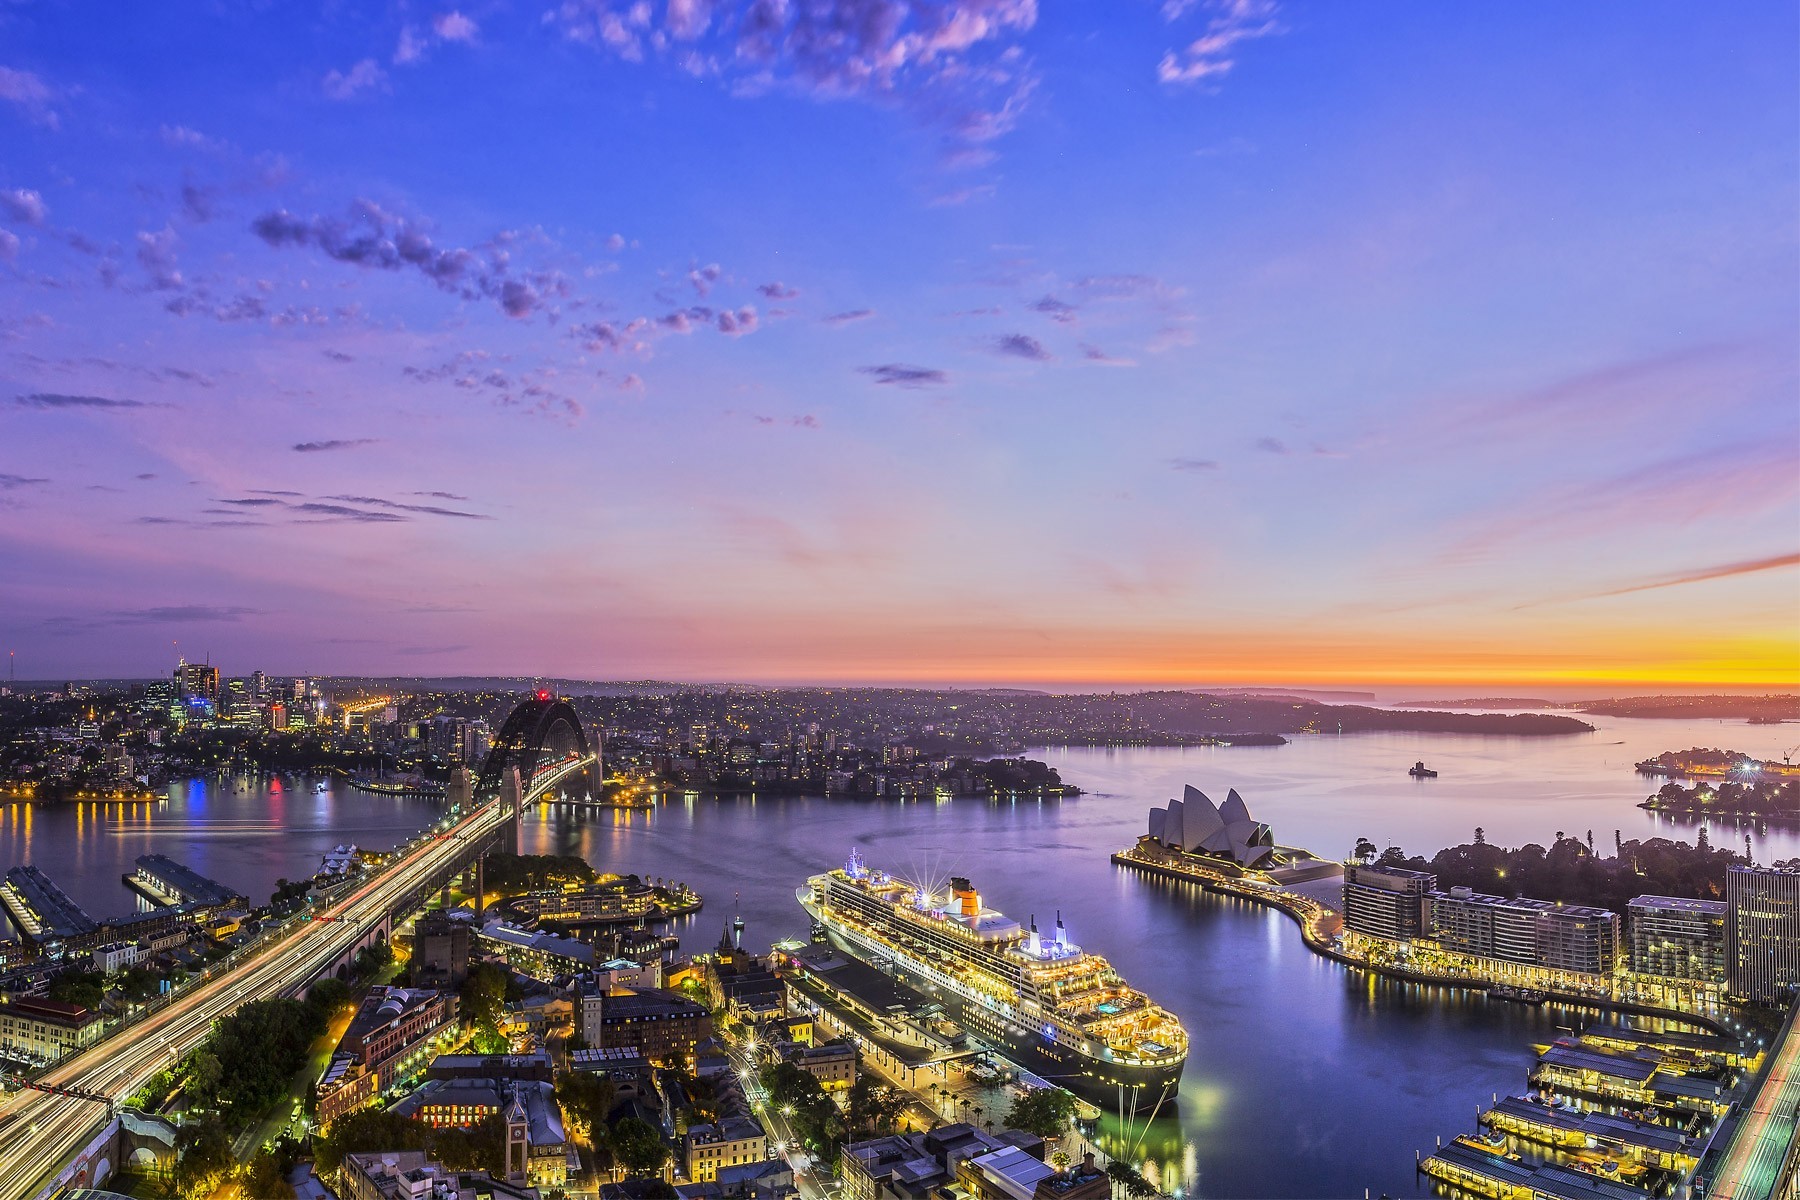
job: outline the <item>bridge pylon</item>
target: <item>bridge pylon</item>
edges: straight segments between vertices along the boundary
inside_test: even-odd
[[[500,797],[501,809],[510,815],[504,829],[503,846],[507,853],[518,854],[521,842],[524,801],[519,771],[516,765],[509,765],[502,779]]]

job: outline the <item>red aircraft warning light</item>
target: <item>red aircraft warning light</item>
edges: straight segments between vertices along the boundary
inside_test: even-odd
[[[541,701],[547,701],[552,697],[548,689],[539,689],[536,694],[536,698]]]

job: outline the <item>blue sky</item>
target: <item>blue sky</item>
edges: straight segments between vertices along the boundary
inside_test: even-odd
[[[536,4],[9,7],[0,30],[0,607],[23,674],[148,673],[191,646],[234,669],[809,679],[1786,683],[1800,678],[1800,406],[1796,406],[1796,18],[1791,6],[1524,9],[1002,0]]]

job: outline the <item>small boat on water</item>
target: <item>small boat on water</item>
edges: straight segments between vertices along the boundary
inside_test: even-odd
[[[1516,987],[1509,985],[1494,985],[1487,990],[1490,997],[1531,1005],[1542,1005],[1546,999],[1545,993],[1537,989]]]
[[[1419,761],[1407,772],[1411,776],[1418,779],[1435,778],[1439,775],[1437,771],[1426,767],[1423,762]]]

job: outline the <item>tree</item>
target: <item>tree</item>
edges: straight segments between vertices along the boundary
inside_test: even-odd
[[[1078,1102],[1072,1093],[1060,1088],[1038,1088],[1029,1090],[1015,1101],[1007,1117],[1007,1125],[1047,1138],[1061,1134],[1077,1114]]]
[[[98,1011],[104,1002],[103,976],[100,972],[84,971],[66,971],[52,979],[47,990],[48,998],[61,1003],[78,1005],[91,1011]]]
[[[1366,837],[1358,837],[1353,852],[1353,857],[1359,862],[1365,864],[1373,860],[1378,852],[1378,847]]]
[[[1106,1172],[1110,1180],[1129,1197],[1133,1200],[1141,1200],[1158,1195],[1157,1191],[1137,1168],[1121,1160],[1114,1160],[1107,1165]]]
[[[294,1200],[296,1194],[285,1178],[282,1161],[277,1155],[261,1149],[242,1172],[241,1190],[243,1194],[256,1200]]]
[[[1474,831],[1474,845],[1486,845],[1485,831],[1483,827],[1477,826]]]
[[[642,1119],[634,1116],[626,1116],[611,1128],[607,1139],[617,1165],[629,1176],[636,1177],[656,1174],[670,1157],[670,1151],[657,1130]]]
[[[223,1067],[216,1055],[203,1048],[193,1053],[189,1059],[186,1075],[186,1092],[198,1106],[206,1107],[212,1104],[223,1075]]]
[[[171,1177],[171,1182],[178,1195],[187,1200],[209,1195],[235,1166],[230,1137],[223,1122],[215,1117],[209,1117],[183,1127],[177,1138],[179,1158]]]
[[[597,1145],[606,1133],[606,1120],[615,1102],[616,1089],[611,1080],[595,1073],[572,1071],[563,1074],[555,1084],[555,1097],[576,1128]]]

